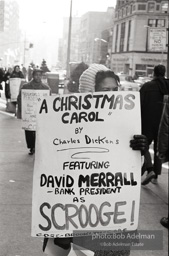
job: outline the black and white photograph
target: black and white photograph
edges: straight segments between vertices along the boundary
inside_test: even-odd
[[[0,256],[168,256],[168,182],[169,160],[169,0],[164,0],[0,0]]]

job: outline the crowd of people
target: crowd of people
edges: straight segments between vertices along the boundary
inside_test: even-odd
[[[142,180],[142,185],[145,186],[150,182],[157,184],[162,171],[162,163],[169,161],[168,160],[169,109],[169,80],[165,78],[165,68],[162,64],[154,67],[154,76],[152,80],[144,84],[140,90],[141,108],[142,134],[133,134],[133,139],[129,142],[129,146],[134,150],[139,150],[144,157],[144,162],[142,167],[141,174],[144,175],[146,171],[147,173],[146,177]],[[67,88],[70,93],[102,92],[109,91],[120,91],[120,78],[111,70],[101,64],[93,64],[89,66],[84,63],[80,63],[70,75],[69,81],[67,84]],[[42,83],[42,70],[37,68],[32,71],[31,78],[22,86],[17,99],[18,107],[18,118],[21,118],[21,95],[22,89],[26,89],[39,90],[39,89],[50,90],[49,86]],[[10,99],[9,78],[14,77],[18,77],[22,78],[29,77],[27,72],[20,71],[19,67],[15,66],[13,70],[10,67],[3,76],[5,84],[5,94],[7,99]],[[54,239],[45,239],[43,249],[45,252],[50,251],[48,247],[51,246],[58,246],[69,254],[71,241],[71,238],[56,238]],[[31,155],[35,153],[35,145],[36,131],[29,131],[25,130],[25,135],[27,146],[30,150],[29,154]],[[94,255],[97,256],[107,255],[112,256],[116,255],[123,256],[130,255],[130,251],[104,251],[96,250]],[[164,227],[168,228],[168,217],[163,217],[160,221]],[[151,160],[150,147],[153,142],[154,156],[154,161]],[[0,72],[0,82],[2,81]]]

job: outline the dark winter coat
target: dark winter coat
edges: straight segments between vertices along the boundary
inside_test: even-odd
[[[22,72],[20,70],[19,72],[13,71],[10,76],[10,78],[24,78],[24,76]]]
[[[4,79],[3,79],[5,83],[5,95],[6,99],[10,99],[10,93],[9,80],[11,73],[7,71],[4,76]]]
[[[4,75],[3,69],[0,68],[0,90],[3,90],[2,83],[4,80],[3,81]]]
[[[163,96],[169,94],[169,81],[166,79],[162,77],[157,77],[159,78],[155,78],[151,81],[144,84],[140,90],[141,103],[141,107],[142,127],[142,134],[143,134],[148,137],[147,138],[151,140],[152,139],[157,138],[159,126],[161,118],[163,107]]]
[[[157,149],[159,153],[159,154],[164,156],[163,162],[165,162],[169,161],[169,97],[168,95],[164,97],[164,105],[161,120],[159,128],[158,139]]]

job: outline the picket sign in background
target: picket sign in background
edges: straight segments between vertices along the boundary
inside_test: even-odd
[[[17,97],[19,93],[19,90],[21,82],[22,79],[20,78],[10,78],[9,81],[10,89],[11,97],[11,101],[17,101]]]
[[[46,97],[45,101],[38,103],[37,112],[36,150],[34,170],[33,185],[32,226],[32,236],[66,237],[72,234],[74,230],[78,231],[93,230],[133,230],[137,229],[138,224],[140,197],[141,163],[141,155],[139,151],[133,151],[129,146],[129,142],[133,137],[134,134],[141,134],[140,101],[139,92],[115,92],[87,94],[62,95]],[[82,164],[80,168],[74,166],[82,162],[91,163],[93,160],[96,163],[109,163],[109,167],[85,169]],[[72,116],[77,116],[87,113],[86,121],[71,121]],[[111,185],[106,182],[112,174],[117,177],[117,184]],[[104,96],[114,97],[114,102],[111,109],[109,109],[111,102],[106,101],[103,103]],[[113,189],[115,190],[109,194],[91,194],[96,193],[102,189]],[[88,121],[88,115],[98,116],[96,119],[105,121]],[[101,173],[103,179],[103,175],[108,175],[101,184],[100,188],[98,181]],[[70,107],[69,102],[72,97],[75,105]],[[126,176],[129,184],[125,186],[124,176]],[[70,194],[65,192],[69,188]],[[88,184],[86,175],[89,175]],[[79,183],[83,178],[85,182]],[[120,181],[120,174],[123,180]],[[85,109],[87,105],[90,109]],[[133,185],[131,179],[133,179]]]
[[[21,94],[22,100],[22,128],[26,130],[30,130],[35,131],[36,129],[36,110],[37,102],[41,102],[43,98],[44,97],[49,95],[49,90],[34,90],[22,89],[22,96]]]

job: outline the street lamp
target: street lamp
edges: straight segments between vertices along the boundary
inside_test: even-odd
[[[107,41],[101,38],[102,39],[98,38],[95,38],[94,41],[101,41],[107,43],[109,43]]]

